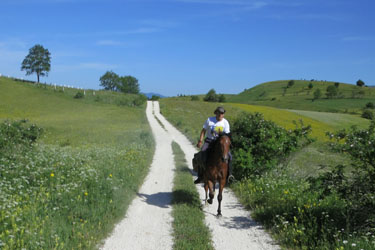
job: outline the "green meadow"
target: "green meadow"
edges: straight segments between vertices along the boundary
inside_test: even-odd
[[[14,121],[27,120],[21,133],[28,133],[32,123],[44,131],[34,144],[11,142],[15,138],[9,137],[10,145],[0,149],[0,248],[5,249],[96,249],[112,229],[115,223],[123,217],[129,204],[148,171],[152,158],[154,147],[152,135],[145,114],[145,99],[137,95],[127,95],[116,93],[86,90],[85,96],[78,99],[74,97],[79,90],[50,86],[25,83],[0,77],[0,120],[2,124],[2,137],[6,138],[15,125]]]
[[[338,94],[334,98],[328,99],[326,95],[326,90],[328,86],[336,84],[335,82],[325,81],[320,81],[294,80],[294,84],[290,87],[287,87],[289,80],[282,80],[278,81],[275,81],[263,83],[249,89],[247,89],[237,95],[227,95],[227,102],[234,102],[238,103],[260,105],[286,109],[331,112],[350,113],[361,114],[361,110],[365,107],[366,103],[375,101],[375,89],[370,87],[361,87],[351,84],[343,83],[339,83],[337,90]],[[321,89],[322,97],[313,101],[314,93],[317,89]],[[308,87],[311,82],[312,88]]]
[[[287,130],[296,128],[301,119],[304,125],[311,125],[312,130],[310,135],[315,141],[293,152],[284,158],[268,172],[254,178],[248,178],[235,182],[231,187],[244,205],[252,210],[253,217],[264,224],[272,233],[274,238],[286,249],[375,249],[375,236],[372,230],[366,231],[350,226],[356,221],[345,212],[353,203],[340,198],[338,194],[333,194],[323,199],[320,191],[315,191],[308,180],[330,172],[338,165],[348,166],[345,175],[350,175],[352,160],[348,155],[334,151],[329,145],[329,140],[325,133],[349,128],[354,125],[362,129],[367,128],[370,123],[358,115],[352,114],[280,109],[274,107],[234,103],[211,103],[199,101],[192,101],[190,97],[160,99],[161,111],[166,118],[182,131],[193,143],[197,142],[200,131],[205,120],[208,116],[213,116],[213,112],[217,106],[224,106],[227,111],[225,118],[232,122],[245,113],[261,113],[266,120],[270,120]]]

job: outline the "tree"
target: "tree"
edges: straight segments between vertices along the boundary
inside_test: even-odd
[[[100,86],[104,87],[105,90],[118,91],[118,88],[120,84],[120,79],[119,75],[118,75],[112,71],[108,71],[101,77],[100,78]]]
[[[289,88],[293,86],[294,84],[294,80],[290,80],[287,85],[287,88]]]
[[[218,97],[218,102],[226,102],[226,98],[224,94],[220,94]]]
[[[314,96],[313,101],[320,98],[322,94],[321,95],[321,90],[320,89],[316,89],[314,92]]]
[[[138,81],[135,77],[131,76],[122,76],[124,77],[120,77],[120,79],[119,90],[124,93],[138,94],[139,92],[139,86]]]
[[[332,98],[336,96],[337,96],[338,92],[337,93],[337,88],[333,85],[331,85],[327,87],[326,92],[327,90],[326,94],[328,98]]]
[[[48,72],[50,71],[51,65],[51,56],[50,52],[41,45],[38,44],[33,47],[29,49],[29,53],[22,62],[21,71],[25,70],[26,71],[26,75],[30,75],[34,73],[38,74],[37,75],[37,81],[39,84],[40,78],[40,76],[48,76]]]
[[[339,86],[339,82],[335,82],[334,85],[337,89]]]
[[[216,102],[217,100],[217,95],[215,90],[213,89],[209,90],[209,91],[204,98],[204,101],[211,102]]]
[[[309,89],[311,90],[313,88],[313,84],[310,82],[308,86]]]
[[[356,83],[357,86],[361,87],[365,85],[365,84],[360,78]]]

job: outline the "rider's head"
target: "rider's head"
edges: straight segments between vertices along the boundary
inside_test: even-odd
[[[221,120],[224,116],[225,110],[224,108],[219,106],[219,107],[216,108],[214,112],[214,113],[216,116],[217,120]]]

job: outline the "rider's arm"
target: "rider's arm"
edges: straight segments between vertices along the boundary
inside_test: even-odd
[[[197,146],[199,149],[202,145],[203,141],[206,131],[206,130],[204,127],[201,131],[200,136],[200,138],[198,142]]]

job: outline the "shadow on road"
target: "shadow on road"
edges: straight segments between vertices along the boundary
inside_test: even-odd
[[[159,193],[151,194],[147,194],[137,193],[137,195],[141,198],[148,204],[156,206],[163,208],[169,208],[171,204],[172,198],[172,192],[157,192]]]

